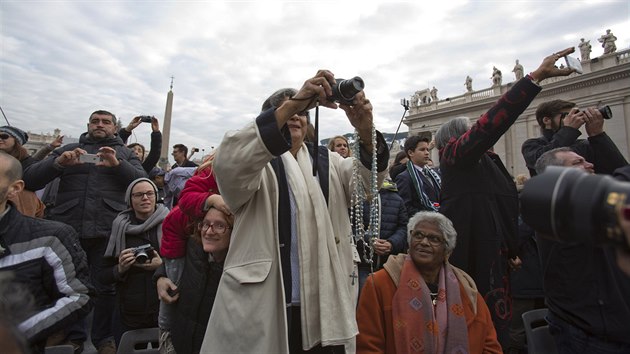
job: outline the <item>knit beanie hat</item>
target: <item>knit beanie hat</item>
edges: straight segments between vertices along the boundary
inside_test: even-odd
[[[12,126],[4,126],[0,127],[0,133],[4,132],[8,134],[14,138],[19,144],[23,146],[28,140],[28,134],[20,129]]]
[[[146,182],[150,183],[153,188],[153,190],[157,197],[158,189],[154,182],[149,179],[145,177],[141,177],[131,182],[128,187],[125,193],[125,198],[128,207],[131,207],[131,193],[134,186],[141,182]]]

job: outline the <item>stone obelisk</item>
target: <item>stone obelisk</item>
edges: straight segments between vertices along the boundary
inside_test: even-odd
[[[170,148],[169,142],[170,134],[171,121],[173,98],[173,94],[172,90],[173,86],[173,81],[174,77],[171,77],[170,89],[167,95],[166,107],[164,117],[163,127],[162,146],[160,159],[159,164],[160,167],[167,171],[170,165],[168,159]]]

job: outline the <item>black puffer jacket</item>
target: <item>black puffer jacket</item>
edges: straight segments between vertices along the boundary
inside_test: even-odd
[[[124,196],[127,186],[135,179],[147,176],[139,160],[131,150],[124,145],[121,139],[117,136],[100,140],[94,140],[85,133],[81,135],[79,143],[69,144],[55,150],[45,159],[26,168],[24,172],[24,181],[28,190],[39,190],[56,177],[60,177],[60,181],[54,209],[49,213],[50,218],[71,225],[79,234],[80,238],[109,237],[112,223],[117,214],[127,208]],[[100,148],[105,146],[111,147],[116,150],[116,155],[120,163],[118,167],[104,167],[86,163],[62,168],[55,165],[55,159],[64,152],[73,150],[78,147],[83,149],[92,154],[96,154]]]
[[[203,340],[223,269],[223,263],[209,262],[208,253],[204,252],[202,245],[190,237],[187,242],[187,247],[184,270],[178,286],[180,290],[179,298],[174,307],[174,316],[171,329],[172,340],[177,353],[199,353]]]
[[[88,314],[92,305],[88,295],[92,289],[89,280],[86,256],[78,241],[76,233],[68,226],[57,222],[28,217],[20,214],[14,206],[10,206],[10,210],[0,218],[0,272],[13,272],[16,282],[28,289],[35,301],[34,312],[20,325],[20,329],[34,347],[43,346],[47,337],[65,328]]]

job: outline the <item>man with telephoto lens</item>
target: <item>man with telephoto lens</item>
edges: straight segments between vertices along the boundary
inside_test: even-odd
[[[595,235],[589,240],[582,240],[564,234],[563,240],[552,239],[550,235],[538,233],[537,242],[543,266],[545,299],[549,312],[547,319],[559,353],[630,353],[630,276],[620,269],[617,263],[620,250],[614,244],[596,244]],[[592,175],[598,168],[567,146],[548,151],[539,158],[535,165],[537,173],[542,173],[547,166],[563,166],[581,169]],[[584,196],[595,192],[585,190]],[[597,223],[603,220],[592,220]]]
[[[610,138],[604,130],[604,119],[603,112],[612,116],[612,111],[590,107],[583,109],[578,109],[573,101],[553,100],[539,104],[536,111],[536,117],[542,133],[542,137],[527,139],[522,146],[522,153],[531,176],[536,176],[535,165],[537,160],[544,152],[561,147],[570,147],[578,154],[595,164],[595,173],[611,174],[615,169],[624,166],[628,163],[623,156],[616,148]],[[588,136],[587,140],[577,138],[581,135],[580,129],[583,125]]]

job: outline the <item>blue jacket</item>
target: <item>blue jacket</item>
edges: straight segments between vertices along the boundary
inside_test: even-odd
[[[389,241],[392,245],[392,255],[406,252],[408,247],[406,230],[408,221],[407,211],[405,207],[403,199],[399,196],[395,189],[381,188],[379,192],[381,208],[380,238]],[[362,239],[357,242],[357,249],[361,258],[361,266],[366,266],[364,250]],[[369,204],[365,202],[363,215],[364,219],[364,225],[367,226],[369,219]],[[385,263],[386,259],[381,259],[381,265]],[[373,256],[374,262],[376,262],[377,257]]]

